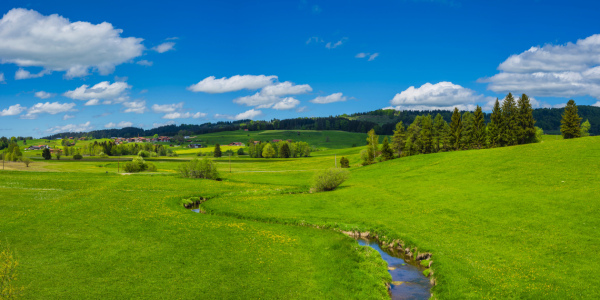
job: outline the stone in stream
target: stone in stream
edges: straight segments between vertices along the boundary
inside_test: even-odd
[[[392,281],[391,284],[397,286],[401,285],[405,282],[401,281]]]

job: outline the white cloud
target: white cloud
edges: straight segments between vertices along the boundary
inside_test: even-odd
[[[87,106],[91,106],[100,105],[100,101],[97,99],[92,99],[88,101],[83,105]]]
[[[197,119],[202,118],[206,116],[206,113],[197,112],[195,114],[187,112],[186,113],[174,112],[173,113],[169,113],[163,116],[162,118],[165,119],[183,119],[192,118]]]
[[[563,97],[584,96],[588,95],[600,99],[600,33],[575,42],[559,45],[546,45],[542,47],[533,47],[519,54],[511,56],[500,64],[498,68],[501,72],[491,77],[479,79],[479,82],[488,83],[488,89],[498,92],[520,91],[534,96]]]
[[[166,42],[152,48],[154,50],[159,53],[163,53],[172,50],[174,50],[174,47],[175,43],[173,42]]]
[[[269,108],[283,101],[282,96],[302,94],[313,91],[309,84],[295,85],[288,81],[285,82],[279,83],[265,87],[253,95],[241,97],[234,99],[234,103],[249,106],[256,106],[259,108]],[[282,104],[278,107],[285,107],[287,104]]]
[[[600,107],[600,101],[595,102],[597,103],[592,104],[592,106],[599,107]]]
[[[0,57],[3,63],[13,63],[21,67],[42,67],[46,70],[55,71],[66,71],[66,78],[86,76],[91,68],[104,75],[108,74],[114,71],[115,66],[121,64],[141,55],[144,49],[142,39],[133,37],[121,38],[122,30],[113,28],[112,24],[105,22],[96,25],[86,22],[71,22],[67,19],[56,14],[45,16],[33,10],[15,8],[6,13],[0,21]]]
[[[217,79],[213,76],[208,77],[197,83],[188,87],[188,90],[195,92],[218,93],[223,93],[237,91],[244,89],[251,90],[259,89],[272,84],[277,78],[277,76],[253,75],[236,75],[229,78],[224,77],[219,79]]]
[[[369,53],[361,53],[363,52],[359,53],[354,57],[357,58],[364,58],[368,56],[369,55],[371,54]]]
[[[272,108],[276,110],[287,110],[292,109],[299,105],[300,103],[300,101],[291,97],[286,97],[279,102],[273,105]]]
[[[16,104],[16,105],[9,106],[9,108],[1,110],[0,113],[0,117],[7,116],[12,116],[17,115],[26,110],[26,107],[21,106],[20,104]]]
[[[371,55],[370,54],[368,61],[372,61],[377,57],[379,56],[379,53],[375,53]]]
[[[227,119],[234,120],[253,119],[261,114],[262,116],[262,111],[253,109],[252,109],[245,112],[238,114],[234,116],[223,114],[216,114],[213,116],[217,119]]]
[[[104,127],[108,129],[109,128],[119,128],[132,127],[134,123],[126,121],[122,121],[117,124],[111,122],[105,125]]]
[[[0,83],[2,84],[6,83],[5,80],[5,78],[4,73],[0,73]]]
[[[37,98],[44,99],[50,98],[55,96],[55,94],[46,92],[44,91],[39,91],[34,94]]]
[[[153,127],[151,128],[156,128],[164,126],[172,125],[177,124],[173,121],[167,121],[169,122],[161,123],[153,123]],[[141,127],[143,127],[142,125]]]
[[[448,82],[440,82],[435,84],[427,83],[418,88],[412,86],[400,93],[396,94],[390,102],[396,110],[451,110],[456,107],[462,110],[474,110],[476,102],[486,100],[485,96],[476,94],[473,90]]]
[[[368,61],[372,61],[379,56],[379,53],[366,53],[362,52],[355,55],[355,58],[364,58],[368,57]]]
[[[182,109],[184,104],[182,101],[181,103],[173,104],[169,104],[161,105],[155,104],[152,106],[152,110],[156,113],[170,113],[175,112]]]
[[[66,114],[63,116],[63,120],[66,120],[71,119],[76,117],[74,115],[70,115]]]
[[[15,79],[18,80],[34,78],[38,78],[51,73],[51,71],[45,70],[43,70],[36,74],[33,74],[28,71],[23,69],[23,68],[18,69],[15,74]]]
[[[89,131],[94,128],[93,127],[89,121],[87,122],[82,124],[76,125],[78,124],[70,124],[63,126],[58,126],[52,127],[46,130],[47,133],[52,133],[73,132],[82,132]]]
[[[325,104],[329,103],[346,101],[348,97],[342,96],[344,95],[340,92],[341,93],[336,93],[326,96],[319,96],[312,100],[310,100],[310,102],[318,104]]]
[[[27,110],[27,114],[21,116],[21,118],[26,119],[33,119],[37,118],[37,115],[45,113],[54,115],[57,114],[72,111],[74,111],[75,103],[63,103],[55,102],[51,103],[47,102],[45,103],[38,103],[31,107]]]
[[[145,60],[141,60],[135,63],[139,64],[137,65],[147,66],[149,67],[153,65],[153,62],[151,61]]]
[[[146,105],[146,101],[133,101],[129,102],[124,102],[123,105],[126,109],[123,111],[126,113],[134,113],[141,114],[145,112],[147,110]]]
[[[324,40],[318,37],[314,36],[310,38],[306,41],[306,44],[309,44],[314,42],[317,43],[323,43],[324,41]]]
[[[295,110],[298,113],[304,112],[308,111],[308,107],[306,106],[302,106],[304,107],[300,107]]]
[[[126,91],[132,87],[125,82],[115,82],[111,84],[107,81],[103,81],[91,87],[87,85],[83,85],[79,87],[74,90],[65,92],[63,95],[69,98],[77,100],[90,100],[94,99],[113,100],[117,102],[121,102],[128,99],[125,95]]]
[[[340,40],[334,43],[330,42],[329,42],[324,46],[328,49],[333,49],[338,47],[342,45],[346,42],[348,38],[345,37]]]

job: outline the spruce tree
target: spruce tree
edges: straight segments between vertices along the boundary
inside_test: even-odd
[[[499,100],[496,99],[492,112],[491,116],[491,120],[487,128],[488,138],[490,147],[495,147],[500,146],[500,131],[502,124],[502,112],[499,104]]]
[[[49,149],[47,148],[45,148],[42,152],[42,157],[46,160],[50,160],[51,158],[51,153]]]
[[[453,146],[452,141],[451,129],[449,124],[448,123],[444,121],[444,127],[442,137],[442,147],[444,151],[449,151],[451,150]]]
[[[422,142],[420,138],[421,126],[423,116],[417,116],[411,124],[407,129],[407,137],[410,137],[412,142],[411,149],[413,155],[415,151],[419,151],[421,148],[421,142]]]
[[[518,115],[517,119],[518,125],[518,142],[521,144],[530,143],[534,141],[536,136],[535,121],[533,117],[533,109],[529,99],[526,94],[522,94],[521,98],[519,99],[517,104],[518,108]]]
[[[460,149],[461,144],[462,122],[460,113],[456,107],[455,108],[453,114],[451,118],[451,122],[450,126],[451,130],[451,137],[452,147],[456,150]]]
[[[471,149],[474,139],[474,119],[473,114],[467,111],[467,112],[463,113],[462,118],[463,129],[461,133],[461,141],[462,149]]]
[[[404,155],[407,156],[411,156],[413,153],[413,145],[412,138],[410,137],[408,137],[406,141],[406,143],[404,149]]]
[[[288,143],[287,142],[283,142],[281,146],[279,148],[279,157],[282,158],[287,158],[291,157],[291,151]]]
[[[393,159],[394,157],[393,151],[390,146],[388,141],[388,137],[386,136],[383,141],[381,149],[381,156],[383,161],[385,161]]]
[[[217,142],[217,144],[215,144],[214,153],[214,157],[217,158],[221,157],[222,155],[221,148],[220,150],[220,146]]]
[[[487,138],[485,121],[483,112],[481,107],[478,104],[474,113],[473,136],[473,142],[474,146],[480,149],[484,147],[486,143]]]
[[[506,146],[516,145],[518,141],[518,131],[517,114],[518,112],[514,98],[510,92],[506,97],[502,105],[502,124],[500,132],[501,133],[500,137],[501,145]]]
[[[400,122],[396,124],[396,130],[394,130],[394,133],[392,139],[392,149],[398,154],[398,158],[402,156],[402,152],[404,148],[406,141],[406,134],[403,122],[401,120]]]
[[[561,125],[561,133],[564,139],[577,138],[581,136],[580,122],[583,119],[579,117],[578,113],[578,109],[576,105],[574,100],[569,100],[565,108],[562,116]]]
[[[434,151],[433,138],[433,121],[431,115],[426,115],[428,116],[423,117],[421,121],[421,129],[419,137],[420,139],[420,153],[430,153]]]
[[[438,113],[435,118],[433,122],[433,140],[435,148],[435,152],[439,152],[441,148],[441,144],[444,132],[444,129],[446,122],[440,113]]]

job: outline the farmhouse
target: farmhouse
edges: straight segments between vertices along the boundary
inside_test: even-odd
[[[233,142],[228,145],[230,146],[242,146],[243,148],[244,144],[240,142]]]
[[[203,148],[205,147],[200,144],[189,144],[189,146],[187,147],[192,148]]]

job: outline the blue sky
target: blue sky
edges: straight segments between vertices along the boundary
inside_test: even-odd
[[[92,5],[85,1],[24,1],[4,0],[0,5],[0,90],[0,136],[41,136],[64,131],[82,131],[129,126],[150,128],[164,124],[192,124],[249,118],[260,119],[324,116],[365,111],[388,107],[399,109],[472,108],[477,104],[486,108],[497,97],[501,99],[509,92],[533,96],[535,107],[560,107],[570,98],[583,105],[600,105],[600,30],[600,24],[597,20],[600,4],[593,1],[462,1],[458,0],[354,1],[149,1],[107,1]]]

